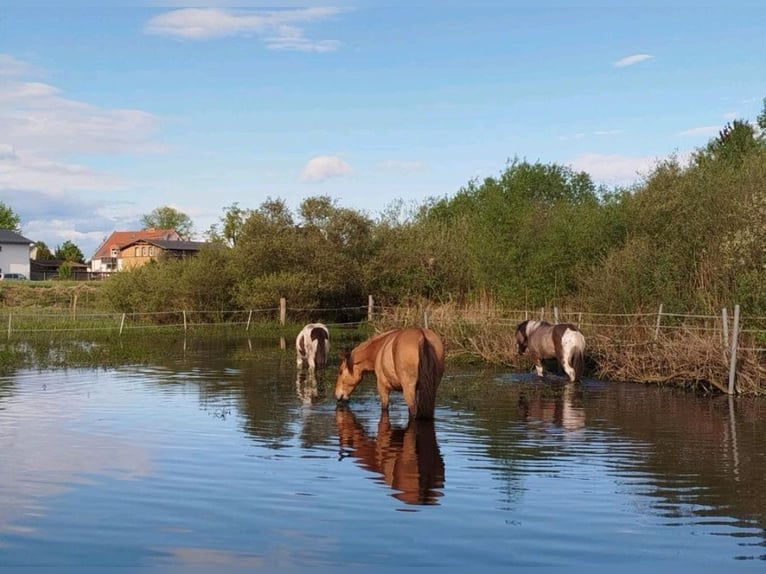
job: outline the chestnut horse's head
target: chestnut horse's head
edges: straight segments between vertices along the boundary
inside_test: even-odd
[[[335,391],[335,400],[342,401],[348,400],[352,392],[362,379],[363,373],[361,368],[355,369],[351,350],[342,355],[338,369],[338,373]]]

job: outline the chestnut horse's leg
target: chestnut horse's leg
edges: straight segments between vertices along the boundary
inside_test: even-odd
[[[535,362],[535,368],[538,376],[541,377],[544,375],[544,371],[543,366],[542,359],[538,358]]]
[[[417,396],[416,392],[417,382],[417,378],[409,384],[405,381],[402,386],[402,389],[405,401],[408,407],[410,418],[415,418],[417,413]]]
[[[383,377],[377,377],[377,387],[380,399],[381,405],[381,409],[384,411],[388,411],[389,403],[390,388],[383,379]]]

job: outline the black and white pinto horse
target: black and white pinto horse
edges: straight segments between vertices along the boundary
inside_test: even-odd
[[[297,366],[300,370],[303,366],[306,362],[309,369],[312,370],[325,367],[329,350],[329,332],[326,326],[321,323],[311,323],[304,326],[296,338]]]
[[[571,382],[580,380],[583,372],[584,362],[585,339],[581,331],[573,324],[553,324],[543,321],[528,320],[519,324],[515,332],[518,353],[523,356],[526,352],[534,362],[538,376],[544,376],[543,360],[556,357]]]

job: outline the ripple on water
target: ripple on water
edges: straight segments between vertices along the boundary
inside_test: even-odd
[[[709,412],[700,405],[659,400],[652,389],[626,391],[606,385],[584,385],[581,392],[567,395],[559,387],[475,377],[491,394],[463,396],[461,389],[481,388],[469,377],[447,393],[432,426],[408,427],[407,413],[398,397],[386,420],[381,415],[373,384],[362,387],[345,410],[336,410],[327,376],[319,381],[315,394],[300,394],[292,361],[287,369],[279,360],[209,368],[200,362],[99,371],[23,372],[0,381],[0,446],[3,479],[0,483],[0,564],[231,565],[286,565],[475,566],[609,564],[669,560],[691,565],[762,557],[764,509],[756,493],[760,444],[748,442],[764,428],[758,416],[741,425],[735,452],[733,433],[703,433],[707,440],[685,440],[687,427],[708,419],[717,429],[731,429],[728,413]],[[652,417],[642,402],[669,407],[668,415]]]

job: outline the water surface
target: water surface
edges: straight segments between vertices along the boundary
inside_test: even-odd
[[[536,566],[641,564],[730,565],[744,561],[761,566],[766,555],[765,404],[755,399],[700,397],[669,389],[589,380],[572,387],[556,376],[539,381],[532,375],[450,365],[439,393],[435,422],[409,424],[401,395],[394,395],[389,417],[381,416],[372,378],[362,383],[346,408],[335,408],[332,367],[314,379],[296,370],[293,354],[274,345],[242,340],[223,347],[206,344],[170,345],[163,361],[117,368],[19,371],[0,380],[0,564],[6,566],[221,566],[246,567],[383,566]]]

